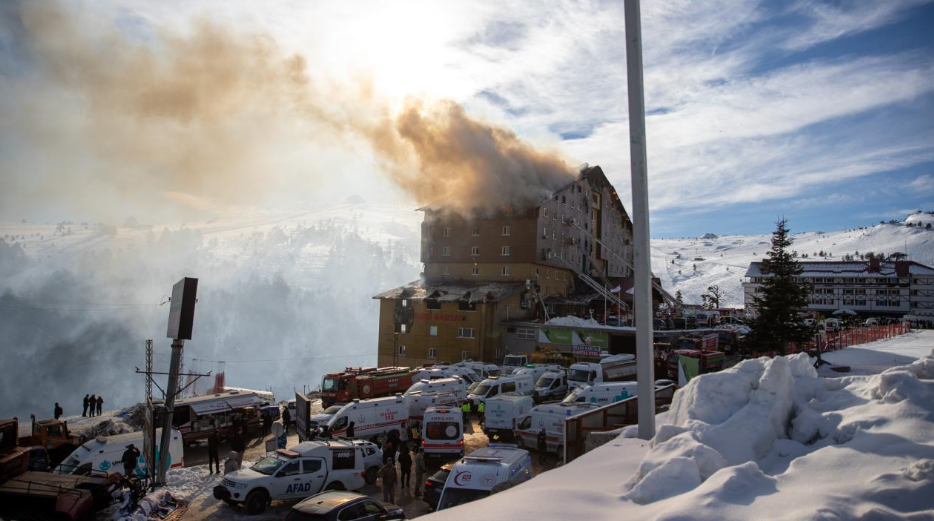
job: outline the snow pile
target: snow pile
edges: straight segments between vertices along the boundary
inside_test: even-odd
[[[591,318],[583,318],[572,316],[566,316],[562,317],[555,317],[548,320],[546,324],[550,325],[561,326],[583,327],[602,326],[599,322]]]
[[[934,351],[909,364],[889,369],[881,374],[828,379],[819,377],[807,355],[749,360],[725,371],[699,376],[677,392],[666,422],[661,422],[652,441],[626,438],[635,434],[635,427],[624,428],[616,439],[558,469],[543,474],[526,483],[487,499],[433,514],[437,518],[471,521],[496,512],[496,518],[680,520],[934,519]],[[931,346],[934,331],[925,331],[923,336]],[[904,343],[906,339],[893,339],[889,345]]]

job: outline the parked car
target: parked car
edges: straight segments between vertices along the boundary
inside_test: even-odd
[[[454,464],[452,462],[445,464],[436,472],[427,479],[424,484],[424,492],[423,499],[427,504],[429,509],[433,511],[437,509],[438,504],[440,500],[441,494],[448,477]]]
[[[398,520],[405,519],[405,515],[402,509],[392,505],[386,506],[365,495],[353,492],[341,491],[327,491],[309,497],[294,505],[286,516],[284,521],[371,521]]]

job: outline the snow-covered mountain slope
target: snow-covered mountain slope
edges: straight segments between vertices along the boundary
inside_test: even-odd
[[[724,296],[721,302],[722,306],[743,306],[742,280],[750,262],[761,260],[769,249],[771,234],[751,236],[726,236],[711,238],[652,239],[652,256],[653,272],[672,293],[680,289],[685,303],[700,303],[702,294],[712,285],[718,285]],[[859,255],[871,252],[889,254],[896,252],[908,253],[910,259],[934,267],[934,230],[916,226],[908,226],[903,222],[896,224],[881,224],[868,228],[831,232],[810,232],[794,234],[792,249],[801,255],[808,254],[808,260],[842,260],[844,255]]]

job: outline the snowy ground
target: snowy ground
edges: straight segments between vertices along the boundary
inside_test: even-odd
[[[915,331],[893,340],[878,341],[824,354],[821,358],[835,365],[845,365],[850,367],[850,373],[838,373],[831,370],[829,366],[821,366],[819,373],[823,376],[848,376],[878,374],[889,368],[909,364],[931,352],[934,347],[934,331],[930,330]]]
[[[925,357],[877,375],[836,378],[819,378],[806,355],[746,361],[728,370],[699,377],[677,393],[668,420],[651,442],[620,438],[595,450],[568,465],[487,499],[434,514],[434,518],[473,521],[493,514],[502,519],[665,519],[669,520],[934,519],[934,357],[929,349]],[[875,344],[873,350],[896,353],[917,352],[922,342],[934,340],[932,330]]]

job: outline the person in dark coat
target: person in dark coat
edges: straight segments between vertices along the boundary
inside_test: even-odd
[[[384,461],[395,461],[396,452],[397,450],[396,442],[392,439],[388,438],[384,445],[383,449]]]
[[[96,397],[95,395],[91,395],[89,399],[89,412],[88,416],[92,417],[95,416],[94,411],[95,413],[96,405]]]
[[[54,419],[59,419],[63,414],[63,410],[61,406],[60,406],[58,402],[55,403],[54,412]]]
[[[409,488],[412,468],[412,458],[408,450],[407,445],[402,444],[399,454],[399,458],[398,458],[401,476],[400,483],[402,488]]]
[[[355,422],[351,421],[346,431],[346,437],[350,439],[356,438],[355,437]]]
[[[547,437],[545,428],[542,428],[539,433],[537,439],[537,446],[539,453],[539,464],[547,464]]]
[[[230,446],[232,450],[242,454],[244,453],[246,447],[244,437],[238,431],[234,431],[233,435],[230,436],[229,439]]]
[[[288,407],[285,407],[282,414],[283,425],[287,434],[291,420],[291,414]]]
[[[209,470],[213,475],[214,471],[211,467],[212,462],[217,472],[220,473],[219,458],[219,436],[215,430],[208,439]]]
[[[86,417],[88,412],[89,400],[89,396],[90,395],[86,394],[83,400],[83,408],[82,417]]]
[[[133,444],[129,444],[124,452],[121,460],[124,468],[124,474],[126,477],[130,477],[134,475],[140,453]]]
[[[272,422],[272,414],[265,414],[263,417],[263,421],[262,425],[263,431],[263,437],[265,438],[269,433],[271,428]]]
[[[101,415],[102,411],[102,407],[105,400],[101,397],[103,396],[98,396],[96,402],[96,413],[98,416]]]

